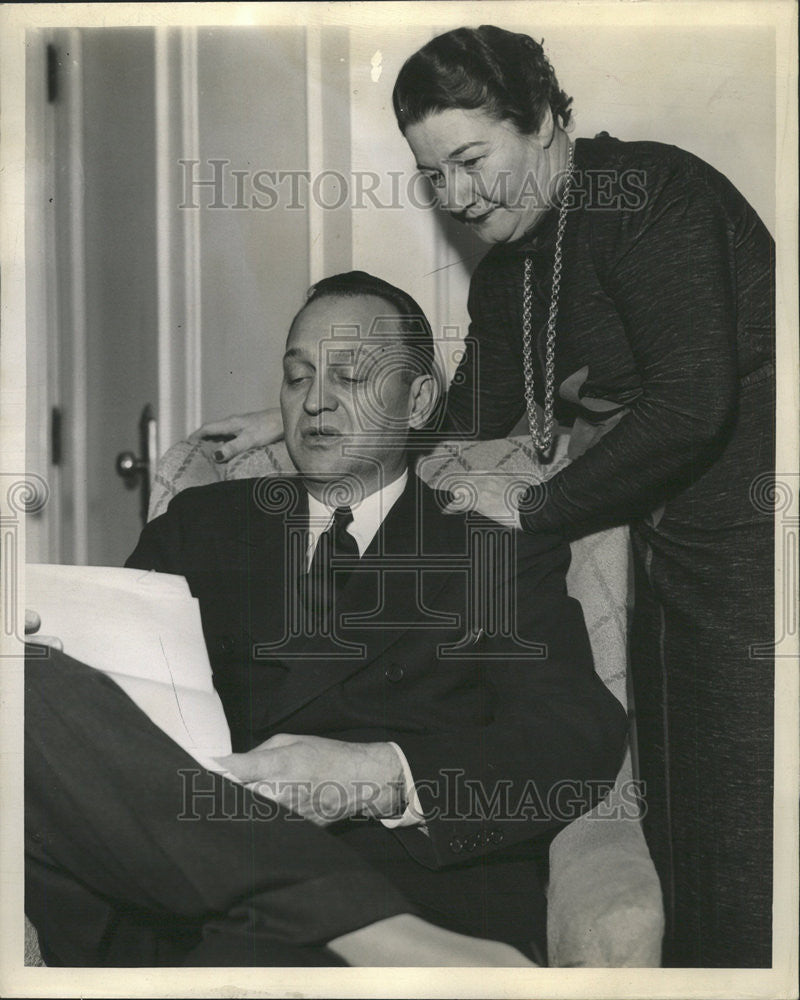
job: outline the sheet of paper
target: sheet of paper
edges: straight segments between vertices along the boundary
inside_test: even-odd
[[[222,705],[214,687],[203,635],[198,602],[192,597],[184,577],[130,569],[32,564],[26,570],[26,606],[38,613],[41,619],[40,634],[59,637],[65,653],[111,676],[160,729],[207,767],[211,757],[231,753],[230,736]]]

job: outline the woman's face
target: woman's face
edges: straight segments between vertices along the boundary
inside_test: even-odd
[[[538,134],[523,135],[509,121],[499,121],[482,110],[448,109],[431,115],[406,129],[405,137],[416,158],[418,169],[431,180],[440,204],[459,221],[471,227],[487,243],[501,243],[520,238],[536,224],[552,203],[554,178],[563,166],[564,151],[561,143],[555,142],[552,116],[548,113]]]

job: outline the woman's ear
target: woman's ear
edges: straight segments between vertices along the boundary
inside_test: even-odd
[[[555,121],[550,107],[548,103],[545,110],[540,127],[537,133],[537,138],[543,149],[548,149],[551,145],[555,137],[556,132]]]
[[[423,429],[433,413],[438,401],[440,392],[438,380],[432,375],[428,374],[416,376],[409,389],[409,427],[415,430]]]

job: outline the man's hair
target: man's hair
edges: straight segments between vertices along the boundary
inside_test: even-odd
[[[419,375],[429,375],[438,381],[434,348],[433,333],[428,320],[418,303],[408,293],[384,280],[363,271],[350,271],[325,278],[313,285],[308,291],[306,301],[300,311],[317,300],[325,298],[353,298],[371,296],[383,300],[391,310],[385,317],[377,317],[372,333],[378,336],[397,336],[407,353],[409,382]]]
[[[478,28],[458,28],[435,37],[407,60],[401,69],[394,87],[393,104],[398,124],[404,134],[409,126],[420,122],[431,114],[451,109],[482,110],[498,121],[509,121],[524,135],[538,132],[548,105],[555,119],[565,127],[570,123],[572,99],[561,90],[552,67],[545,55],[541,44],[525,34],[511,32],[491,25],[484,25]]]

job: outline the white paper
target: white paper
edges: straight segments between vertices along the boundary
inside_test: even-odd
[[[230,736],[222,704],[214,688],[201,623],[198,601],[192,597],[184,577],[132,569],[39,564],[26,567],[26,605],[41,617],[40,635],[59,637],[66,654],[111,676],[161,730],[205,766],[213,766],[213,758],[231,753]]]

